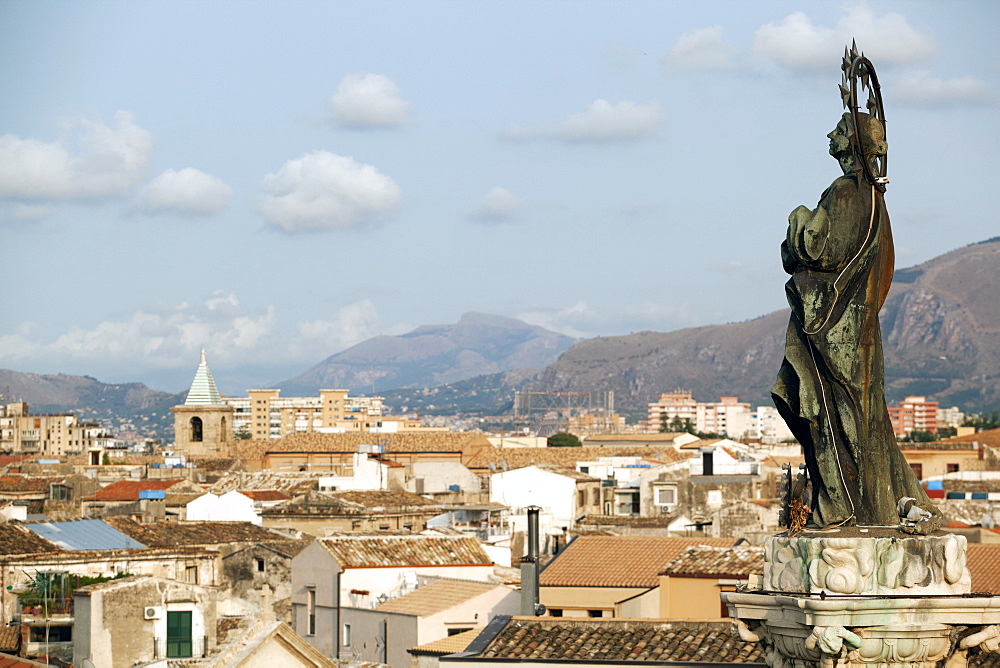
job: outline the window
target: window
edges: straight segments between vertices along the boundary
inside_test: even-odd
[[[198,571],[197,566],[186,566],[184,574],[184,582],[194,584],[198,584]]]
[[[342,632],[342,642],[341,644],[343,648],[351,648],[351,624],[344,624]]]
[[[456,627],[447,629],[447,634],[449,637],[461,633],[472,630],[473,627]]]
[[[200,417],[193,417],[190,421],[190,442],[202,442],[203,438],[203,423]]]
[[[654,487],[655,499],[655,505],[662,506],[671,506],[677,504],[677,491],[676,487],[670,486]]]
[[[314,589],[307,590],[307,635],[315,635],[316,627],[316,617],[315,613],[316,593]]]
[[[548,611],[550,616],[555,617],[562,617],[563,615],[563,611],[562,609],[558,609],[550,608]]]
[[[707,503],[710,505],[715,505],[717,506],[722,504],[722,490],[710,490],[708,493]]]
[[[959,463],[950,463],[946,465],[946,472],[950,473],[959,472]]]
[[[578,506],[583,507],[586,502],[585,494],[585,490],[578,490]]]
[[[192,611],[167,611],[167,621],[166,654],[168,658],[184,658],[192,656],[193,643],[192,634]]]
[[[260,558],[255,559],[256,564],[256,568],[257,572],[265,572],[265,563],[264,559]]]
[[[603,617],[603,611],[601,610],[595,610],[591,609],[593,610],[588,610],[588,617],[594,618],[598,618]]]
[[[922,480],[923,476],[922,471],[922,463],[909,463],[910,466],[918,480]]]
[[[600,495],[601,491],[598,487],[591,490],[591,504],[595,506],[600,506]]]

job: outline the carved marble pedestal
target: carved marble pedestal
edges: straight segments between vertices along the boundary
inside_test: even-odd
[[[762,642],[770,668],[802,668],[844,666],[888,666],[964,668],[969,652],[996,651],[1000,645],[1000,597],[972,596],[965,556],[965,537],[942,533],[919,538],[890,529],[845,528],[838,531],[806,532],[794,537],[773,536],[766,541],[764,574],[755,586],[722,595],[742,639]]]

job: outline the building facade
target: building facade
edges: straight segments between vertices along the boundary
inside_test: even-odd
[[[887,407],[894,432],[898,436],[904,436],[914,430],[936,433],[938,428],[938,401],[929,401],[923,396],[908,396],[896,406]]]
[[[718,402],[699,402],[694,399],[690,391],[678,389],[670,393],[662,394],[656,402],[648,404],[648,412],[647,427],[654,430],[665,431],[681,431],[690,428],[703,433],[715,433],[737,438],[752,434],[753,430],[751,407],[749,403],[741,402],[735,396],[722,396]]]
[[[80,423],[74,414],[30,414],[28,404],[24,402],[16,402],[0,407],[0,451],[12,454],[46,457],[59,457],[77,455],[88,455],[90,464],[101,464],[102,454],[112,446],[114,438],[103,428],[93,423]]]

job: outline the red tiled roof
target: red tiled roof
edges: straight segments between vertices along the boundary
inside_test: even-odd
[[[764,557],[764,548],[751,546],[714,547],[702,545],[688,547],[664,567],[662,574],[674,576],[698,576],[731,578],[736,577],[743,577],[756,573],[763,573]]]
[[[574,661],[583,659],[601,662],[657,662],[763,663],[762,649],[759,644],[742,641],[732,633],[732,623],[727,620],[700,621],[692,620],[635,620],[619,619],[569,620],[565,618],[536,618],[514,617],[479,656],[483,658],[543,661],[549,660]]]
[[[564,551],[557,555],[541,573],[539,580],[541,586],[637,587],[651,587],[658,585],[658,576],[665,566],[686,548],[693,545],[730,546],[736,541],[731,538],[679,538],[656,536],[581,536],[569,544]]]
[[[5,476],[0,476],[0,492],[43,492],[48,491],[52,482],[61,482],[63,478],[32,478],[16,475],[9,475]]]
[[[38,667],[49,668],[48,664],[44,664],[14,656],[7,654],[0,654],[0,668],[34,668]]]
[[[288,495],[277,490],[239,490],[241,494],[255,501],[283,501],[292,498]]]
[[[126,480],[118,481],[107,486],[95,493],[83,499],[83,501],[138,501],[140,491],[149,490],[166,490],[183,481],[178,479],[176,480],[150,480],[138,481]]]
[[[492,561],[476,538],[462,537],[395,536],[361,537],[344,536],[319,541],[343,568],[439,566],[492,566]]]
[[[167,548],[187,546],[216,545],[228,543],[285,541],[284,536],[247,522],[226,522],[198,521],[186,522],[164,521],[147,524],[141,524],[127,517],[120,516],[102,518],[104,522],[150,548]]]
[[[972,577],[971,587],[974,592],[988,592],[995,595],[1000,594],[1000,543],[969,543],[967,547],[967,564]]]
[[[61,552],[62,550],[49,541],[29,530],[19,522],[0,523],[0,555],[16,555]]]

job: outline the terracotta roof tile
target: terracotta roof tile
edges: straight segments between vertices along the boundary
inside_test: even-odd
[[[266,501],[283,501],[292,498],[288,495],[278,490],[240,490],[240,493],[255,501],[265,502]]]
[[[646,516],[588,515],[576,523],[577,528],[584,527],[623,526],[638,528],[667,528],[674,520],[676,516],[672,515]]]
[[[394,452],[450,452],[461,453],[472,447],[491,446],[485,435],[475,432],[404,432],[392,434],[352,433],[332,433],[309,433],[291,434],[272,442],[267,453],[296,452],[329,452],[352,453],[357,452],[358,446],[365,444],[375,444],[384,446],[384,453],[390,455]]]
[[[745,577],[754,573],[763,573],[763,548],[750,546],[714,547],[702,545],[696,545],[687,548],[664,567],[662,574],[675,576],[684,575],[692,575],[718,577]]]
[[[976,433],[958,437],[952,437],[941,441],[944,443],[968,443],[966,444],[977,443],[1000,449],[1000,428],[994,429],[986,430]]]
[[[263,542],[286,541],[286,537],[248,522],[185,522],[165,521],[148,524],[140,524],[126,516],[104,517],[103,522],[112,526],[130,537],[151,548],[165,548],[189,546],[214,545],[236,542]]]
[[[146,490],[166,490],[184,481],[176,478],[176,480],[145,480],[141,481],[125,480],[114,482],[82,500],[86,501],[134,501],[138,500],[140,492]]]
[[[492,566],[492,562],[477,539],[465,537],[390,536],[366,537],[343,536],[319,541],[343,568],[426,566],[470,566],[475,565]]]
[[[612,434],[593,434],[586,436],[583,440],[584,444],[588,441],[615,442],[630,442],[657,443],[661,444],[668,443],[672,443],[677,437],[687,432],[658,432],[656,433]]]
[[[4,476],[0,476],[0,492],[47,492],[53,482],[61,482],[65,479],[61,477],[53,478],[34,478],[17,475],[8,475]]]
[[[438,656],[460,652],[464,651],[473,640],[477,637],[484,627],[478,627],[416,647],[411,648],[407,651],[412,654],[421,655],[434,655]]]
[[[971,585],[974,592],[988,592],[995,595],[1000,594],[1000,543],[969,543],[967,547],[967,565],[970,571],[972,579]]]
[[[418,495],[401,490],[395,491],[368,491],[322,492],[313,491],[282,503],[261,510],[262,517],[297,515],[333,516],[350,515],[361,515],[387,511],[394,512],[417,509],[424,514],[437,515],[435,503]]]
[[[439,613],[491,591],[500,585],[490,583],[451,579],[439,579],[424,585],[407,594],[377,606],[377,611],[427,616]]]
[[[0,555],[14,555],[62,552],[60,548],[29,530],[19,522],[8,522],[0,524]]]
[[[477,470],[488,469],[491,463],[498,471],[505,463],[509,469],[521,468],[532,465],[551,465],[563,468],[575,468],[578,462],[595,461],[603,457],[637,457],[648,458],[654,454],[661,461],[667,463],[690,459],[691,453],[679,453],[668,445],[662,450],[654,449],[653,453],[649,447],[628,447],[610,446],[606,447],[584,446],[578,447],[512,448],[491,448],[478,451],[471,456],[466,463],[467,468]]]
[[[49,664],[45,664],[7,654],[0,654],[0,668],[34,668],[38,667],[49,668]]]
[[[658,585],[658,576],[664,567],[686,548],[693,545],[730,546],[736,541],[731,538],[681,538],[654,536],[580,536],[559,553],[540,574],[540,586],[640,587],[652,587]]]
[[[11,652],[16,653],[20,647],[21,639],[20,628],[17,626],[9,626],[0,627],[0,651],[5,652]]]
[[[728,621],[660,620],[624,620],[612,619],[572,621],[565,619],[514,617],[479,656],[486,658],[532,660],[580,660],[612,662],[644,661],[655,662],[764,663],[760,645],[741,641],[732,632],[732,623]]]

